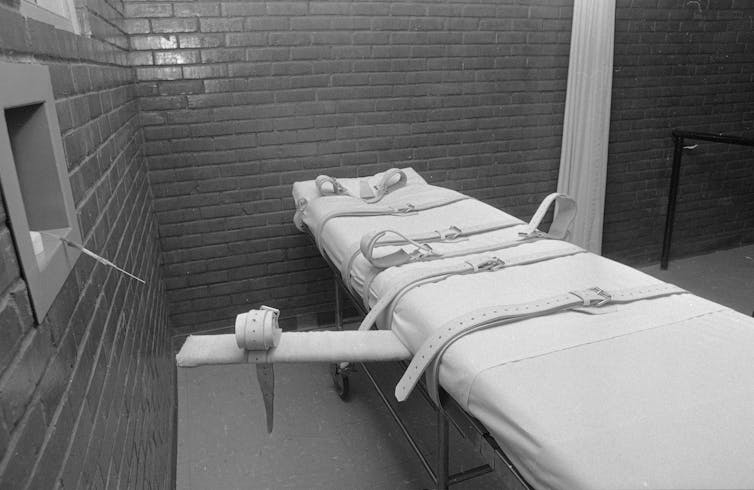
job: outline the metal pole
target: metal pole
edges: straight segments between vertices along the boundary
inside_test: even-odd
[[[668,196],[668,200],[664,234],[661,258],[661,269],[666,270],[668,265],[672,235],[679,184],[681,162],[683,153],[684,137],[673,134],[674,144],[674,151],[670,187]]]
[[[441,402],[437,407],[437,459],[437,470],[436,468],[437,481],[436,490],[447,490],[449,487],[449,427],[445,412]]]
[[[364,363],[358,363],[362,370],[367,376],[375,389],[378,395],[394,420],[414,452],[417,456],[432,482],[437,484],[440,489],[439,481],[429,462],[426,458],[401,418],[391,404],[369,369]],[[447,485],[443,488],[447,489]]]
[[[334,286],[335,290],[335,326],[337,330],[342,330],[343,324],[342,299],[342,292],[339,283],[339,277],[335,274]]]

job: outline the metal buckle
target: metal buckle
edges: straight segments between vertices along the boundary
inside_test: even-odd
[[[447,230],[437,231],[442,241],[450,242],[457,241],[462,233],[461,228],[455,225],[451,225]]]
[[[415,207],[412,203],[408,203],[404,206],[406,207],[394,209],[393,214],[394,215],[399,216],[403,216],[416,213],[415,208]]]
[[[518,232],[518,235],[523,238],[545,238],[549,235],[537,229],[535,229],[529,232]]]
[[[580,298],[583,302],[583,306],[588,307],[600,307],[611,301],[612,299],[611,295],[599,287],[594,287],[588,289],[577,291],[571,291],[570,293]]]
[[[436,256],[438,257],[442,255],[434,251],[432,247],[428,244],[424,243],[425,244],[419,244],[419,246],[410,254],[413,255],[413,260],[419,260],[423,259],[427,257]]]
[[[487,259],[480,263],[472,263],[467,261],[466,263],[473,267],[474,272],[481,271],[497,271],[505,266],[505,262],[497,257],[492,257]]]
[[[276,308],[264,305],[262,305],[260,306],[260,310],[262,310],[269,311],[276,315],[278,315],[280,314],[280,310]]]

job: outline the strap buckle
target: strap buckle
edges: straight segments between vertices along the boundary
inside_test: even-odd
[[[528,232],[522,231],[524,232],[518,232],[518,235],[523,238],[527,239],[534,238],[548,238],[548,234],[537,229]]]
[[[260,305],[260,310],[268,311],[272,312],[275,316],[279,316],[280,312],[280,310],[276,308],[264,305]]]
[[[441,241],[448,242],[458,241],[460,236],[463,232],[459,226],[452,225],[445,230],[440,230],[436,231]]]
[[[474,272],[483,271],[488,271],[493,272],[499,270],[505,266],[505,262],[497,257],[492,257],[479,263],[474,263],[467,261],[466,263],[472,267]]]
[[[404,207],[400,208],[394,209],[392,214],[398,216],[403,216],[413,214],[417,213],[416,212],[416,206],[410,203],[407,203]]]
[[[578,291],[571,291],[570,293],[576,296],[582,300],[585,307],[601,307],[612,300],[612,296],[601,288],[597,287],[587,289]]]
[[[411,254],[413,260],[419,260],[423,259],[427,257],[438,256],[438,257],[442,255],[434,251],[434,250],[429,244],[425,243],[418,243],[415,251]]]

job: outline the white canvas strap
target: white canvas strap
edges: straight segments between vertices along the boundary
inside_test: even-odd
[[[548,195],[541,203],[530,221],[526,230],[520,234],[523,236],[529,236],[534,234],[541,233],[538,229],[545,216],[554,203],[555,208],[552,222],[546,235],[550,238],[559,239],[566,239],[570,229],[576,216],[577,208],[576,201],[568,195],[556,192]]]
[[[407,177],[404,171],[400,169],[393,168],[384,172],[376,184],[372,185],[366,178],[359,182],[359,196],[355,195],[333,177],[325,175],[318,176],[315,180],[315,184],[320,196],[339,195],[345,195],[361,199],[365,203],[372,204],[380,201],[388,193],[407,184]]]
[[[387,322],[385,328],[389,328],[394,309],[402,297],[411,290],[424,284],[440,281],[450,276],[457,275],[471,274],[483,272],[492,272],[508,267],[526,265],[576,254],[584,252],[580,248],[573,246],[564,250],[537,253],[509,259],[506,263],[496,257],[485,257],[472,261],[463,262],[413,275],[390,288],[377,302],[370,310],[359,326],[359,330],[368,330],[374,325],[378,317],[389,307],[388,313],[386,318]],[[369,307],[368,302],[365,298],[365,306]]]
[[[450,243],[462,241],[472,236],[499,230],[523,224],[521,221],[508,219],[495,223],[464,227],[453,225],[441,230],[405,235],[397,231],[388,229],[365,234],[360,241],[359,247],[349,262],[352,263],[359,254],[363,254],[366,259],[374,266],[382,269],[415,261],[425,260],[433,256],[440,258],[448,255],[435,253],[429,243]],[[376,248],[386,246],[399,246],[402,245],[411,245],[416,248],[410,252],[400,249],[392,253],[379,257],[374,253]],[[461,251],[463,255],[474,253]]]
[[[378,207],[368,204],[361,204],[345,209],[340,209],[331,211],[323,216],[314,232],[314,237],[320,251],[323,252],[321,242],[322,233],[327,223],[336,218],[345,217],[359,217],[392,216],[403,217],[412,215],[427,210],[449,205],[469,198],[470,197],[462,194],[456,194],[448,198],[430,201],[418,204],[407,203],[399,207]]]
[[[360,251],[373,266],[380,269],[401,265],[412,262],[434,260],[451,257],[481,253],[516,246],[524,242],[543,238],[564,239],[576,215],[575,200],[563,194],[552,193],[544,199],[528,224],[519,234],[519,239],[497,244],[484,245],[472,248],[458,250],[451,253],[436,253],[428,243],[446,240],[450,241],[475,234],[482,233],[520,224],[519,222],[509,222],[503,225],[482,225],[465,230],[458,227],[454,230],[448,230],[441,234],[437,232],[433,235],[422,234],[408,237],[394,230],[386,229],[365,234],[360,241]],[[415,248],[410,253],[402,248],[382,256],[377,256],[374,251],[377,247],[396,244],[411,245]],[[549,232],[544,233],[539,230],[542,220],[555,202],[557,205]],[[402,240],[395,240],[395,236],[399,236]],[[393,239],[385,240],[386,236]]]
[[[246,313],[237,315],[235,323],[235,334],[237,345],[240,349],[251,350],[266,350],[277,345],[282,333],[278,323],[279,314],[279,310],[266,306],[261,306],[260,310],[251,310]]]
[[[513,218],[497,222],[461,227],[453,224],[444,229],[406,235],[390,230],[384,230],[376,233],[394,233],[403,239],[385,240],[380,239],[372,248],[383,246],[391,246],[411,244],[418,249],[423,249],[422,244],[437,243],[452,243],[466,240],[472,236],[525,224],[520,220]],[[353,265],[357,258],[362,255],[361,247],[364,236],[361,241],[350,246],[348,255],[349,259],[341,264],[340,271],[344,284],[353,291],[351,286],[350,275]],[[428,253],[434,253],[431,247],[426,247]]]
[[[574,291],[521,304],[493,306],[466,313],[444,324],[431,336],[426,340],[415,354],[409,366],[396,387],[395,396],[400,401],[405,400],[411,392],[427,368],[432,364],[432,368],[428,373],[428,391],[437,401],[437,374],[440,359],[450,345],[465,335],[480,330],[503,325],[530,318],[583,308],[598,308],[606,304],[619,304],[687,292],[674,285],[662,283],[636,288],[609,292],[596,287],[578,291]]]

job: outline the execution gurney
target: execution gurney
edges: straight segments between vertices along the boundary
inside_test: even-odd
[[[437,407],[441,450],[435,474],[421,458],[440,488],[480,472],[451,476],[447,472],[447,413],[459,412],[467,416],[514,475],[513,483],[523,487],[583,489],[634,488],[754,488],[754,474],[747,468],[754,451],[754,320],[625,266],[587,252],[565,241],[576,208],[567,196],[549,195],[528,224],[468,196],[428,184],[412,169],[393,170],[365,179],[322,178],[294,184],[297,227],[310,233],[322,254],[337,272],[346,291],[367,314],[358,331],[280,333],[276,328],[277,310],[266,308],[237,316],[236,335],[190,336],[177,357],[179,367],[218,363],[257,363],[271,427],[272,363],[300,361],[345,362],[402,360],[410,363],[395,392],[396,399],[404,400],[424,375],[427,395]],[[547,234],[538,229],[551,204],[558,204]]]

